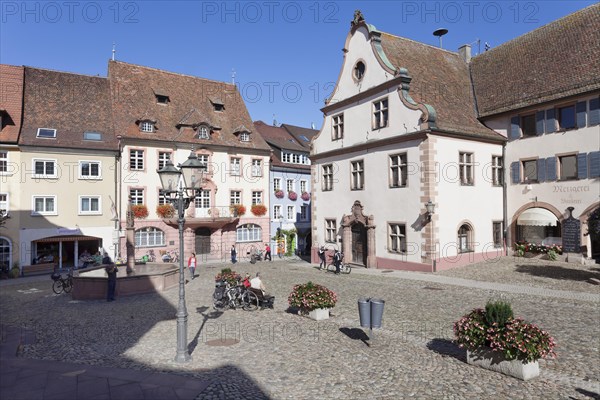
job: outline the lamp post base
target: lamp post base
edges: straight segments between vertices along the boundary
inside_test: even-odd
[[[180,363],[186,363],[192,361],[192,357],[190,354],[186,353],[182,354],[177,354],[174,360],[175,362]]]

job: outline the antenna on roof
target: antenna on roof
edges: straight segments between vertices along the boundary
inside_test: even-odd
[[[231,73],[232,80],[232,84],[236,85],[235,84],[235,79],[236,73],[235,69],[232,68],[232,75]]]
[[[444,28],[442,28],[435,30],[433,33],[434,36],[438,36],[439,38],[439,47],[442,48],[442,36],[443,36],[448,33],[448,30]]]
[[[276,116],[274,113],[273,116],[273,126],[275,126],[276,128],[277,124]]]
[[[115,42],[113,42],[112,51],[112,61],[115,61],[116,46]]]

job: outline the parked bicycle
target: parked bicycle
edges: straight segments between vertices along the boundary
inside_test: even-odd
[[[180,261],[179,260],[179,256],[177,251],[175,250],[167,250],[161,257],[163,262],[171,262],[171,263]]]
[[[352,268],[351,267],[348,263],[344,263],[344,254],[341,252],[339,252],[340,264],[340,271],[341,273],[350,274]],[[327,266],[327,271],[336,272],[335,258],[335,254],[331,259],[330,263]]]
[[[66,278],[63,278],[61,274],[56,272],[51,275],[51,279],[54,281],[53,286],[53,290],[56,294],[60,294],[63,292],[70,293],[72,289],[73,285],[73,274],[71,270],[69,270]]]
[[[259,308],[259,300],[256,294],[238,283],[237,285],[233,285],[224,280],[216,283],[215,286],[215,290],[213,294],[213,305],[216,310],[220,310],[241,308],[248,311],[253,311]]]

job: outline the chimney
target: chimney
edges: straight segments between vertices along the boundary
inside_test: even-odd
[[[466,44],[459,47],[458,52],[462,59],[467,63],[469,63],[471,59],[471,48],[470,44]]]

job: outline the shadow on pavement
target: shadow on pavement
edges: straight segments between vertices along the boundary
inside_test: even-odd
[[[517,265],[515,271],[521,273],[525,273],[534,276],[544,277],[561,280],[586,281],[591,278],[600,278],[600,272],[588,270],[567,268],[566,267],[547,265]]]
[[[356,340],[361,340],[364,344],[369,345],[368,341],[369,339],[368,335],[361,329],[359,328],[351,328],[341,327],[343,328],[339,328],[339,331],[347,336],[351,339]]]
[[[427,343],[427,348],[432,351],[443,356],[449,356],[457,359],[461,361],[466,362],[466,351],[457,346],[452,340],[436,338]]]

